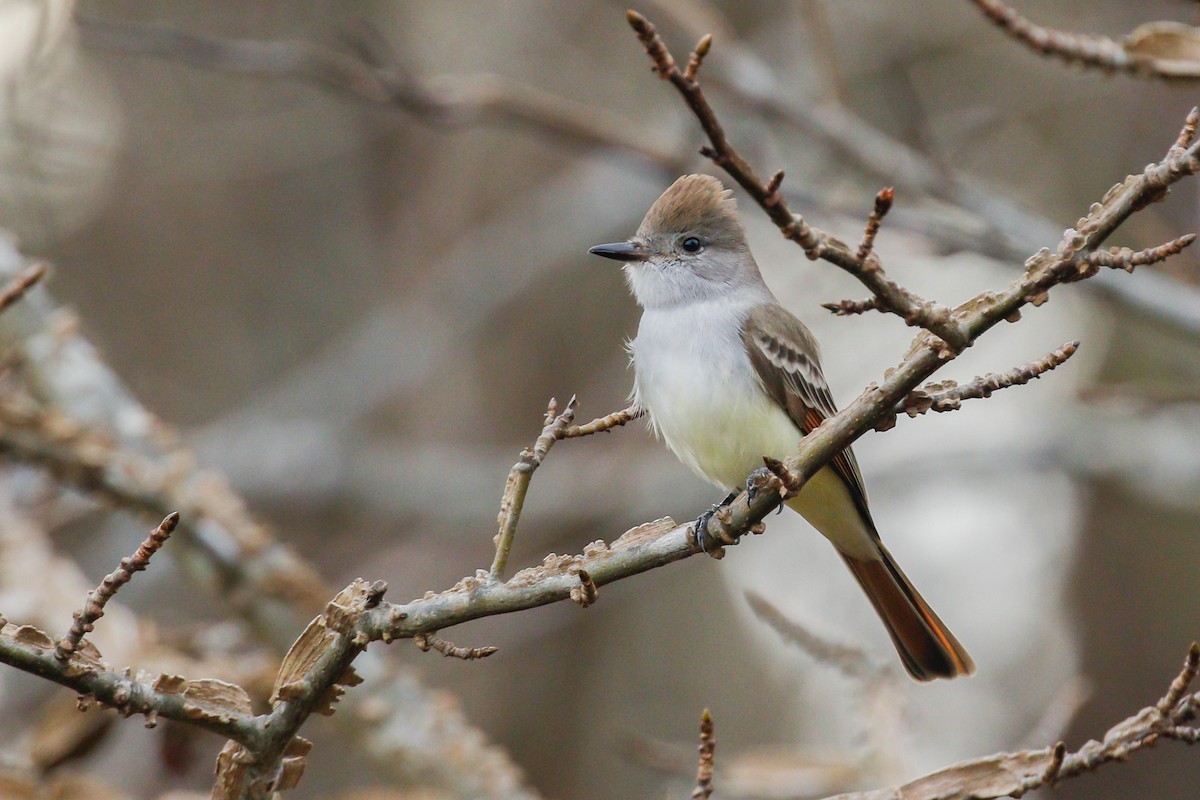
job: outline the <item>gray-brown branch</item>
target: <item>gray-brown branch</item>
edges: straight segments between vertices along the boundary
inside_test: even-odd
[[[1180,81],[1200,81],[1200,60],[1184,57],[1171,57],[1178,53],[1178,48],[1168,46],[1176,42],[1189,42],[1188,34],[1177,28],[1141,28],[1120,41],[1108,37],[1063,31],[1036,25],[1002,0],[971,0],[996,26],[1013,38],[1041,55],[1055,57],[1067,63],[1109,72],[1121,72],[1139,77],[1150,77]]]

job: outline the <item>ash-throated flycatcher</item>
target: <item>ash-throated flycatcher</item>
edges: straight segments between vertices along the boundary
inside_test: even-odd
[[[636,339],[630,345],[635,371],[634,403],[648,412],[651,425],[678,458],[698,474],[726,490],[737,490],[767,455],[782,460],[796,453],[801,438],[837,411],[820,366],[818,345],[809,330],[781,305],[764,282],[747,244],[731,193],[711,176],[690,175],[679,178],[651,207],[632,240],[590,248],[591,253],[625,262],[626,277],[643,312]],[[786,502],[833,543],[881,617],[908,672],[918,681],[969,675],[975,670],[971,658],[911,585],[882,544],[869,511],[863,480],[849,447]]]

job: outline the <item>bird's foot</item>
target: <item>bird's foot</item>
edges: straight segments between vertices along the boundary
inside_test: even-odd
[[[759,491],[766,487],[774,474],[768,469],[764,467],[756,470],[748,477],[745,486],[748,503],[753,502]],[[776,509],[776,513],[782,513],[783,507],[781,503]]]
[[[699,516],[693,525],[692,537],[699,550],[706,554],[715,555],[720,550],[720,546],[715,547],[711,552],[706,545],[706,539],[709,522],[714,515],[726,507],[738,496],[738,492],[731,492],[726,498]]]

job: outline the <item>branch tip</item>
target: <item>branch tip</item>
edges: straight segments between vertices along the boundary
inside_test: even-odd
[[[715,728],[712,716],[709,709],[705,708],[701,715],[699,750],[696,785],[691,794],[692,800],[706,800],[712,795],[714,788],[712,784],[715,761]]]
[[[702,36],[690,55],[689,60],[684,72],[684,78],[689,81],[695,82],[697,78],[698,72],[713,43],[713,35],[710,33]]]
[[[1180,155],[1190,146],[1195,138],[1197,127],[1200,126],[1200,107],[1193,107],[1188,114],[1182,127],[1175,143],[1170,152],[1171,155]]]

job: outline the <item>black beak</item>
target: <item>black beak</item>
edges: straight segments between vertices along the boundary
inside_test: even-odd
[[[630,242],[615,243],[598,245],[590,248],[589,253],[620,261],[630,262],[635,261],[646,261],[649,257],[649,253],[643,246]]]

